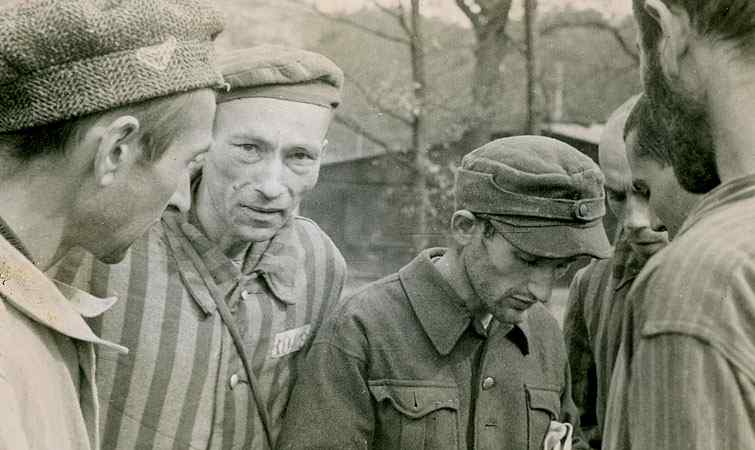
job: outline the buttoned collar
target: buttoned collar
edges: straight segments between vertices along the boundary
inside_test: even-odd
[[[700,220],[705,217],[718,208],[755,196],[755,174],[751,174],[729,181],[724,184],[720,185],[705,195],[702,199],[691,211],[684,222],[678,234],[679,235],[684,233]]]
[[[106,346],[124,353],[129,352],[126,348],[99,338],[84,321],[83,317],[94,317],[100,315],[115,303],[115,298],[101,299],[68,285],[50,280],[26,257],[5,238],[0,236],[0,294],[5,300],[31,319],[66,336],[78,340]]]
[[[422,252],[410,263],[399,271],[399,277],[413,309],[421,325],[440,355],[449,355],[463,334],[472,325],[473,317],[462,300],[434,266],[433,259],[442,256],[446,249],[434,248]],[[515,343],[524,354],[528,354],[529,350],[528,344],[529,328],[526,322],[514,326],[501,324],[494,318],[489,329],[489,333],[505,332],[508,339]],[[508,326],[509,330],[501,329]]]
[[[268,241],[253,244],[246,254],[241,268],[234,263],[204,232],[193,209],[187,218],[172,208],[163,214],[163,223],[169,228],[168,239],[178,264],[187,288],[204,312],[209,315],[215,312],[215,302],[207,285],[209,275],[212,281],[224,294],[235,288],[243,291],[246,284],[259,277],[263,279],[274,297],[285,304],[295,304],[298,284],[304,281],[298,279],[299,268],[304,265],[304,251],[294,225],[294,218],[288,222]],[[194,193],[200,181],[198,176],[194,181]]]

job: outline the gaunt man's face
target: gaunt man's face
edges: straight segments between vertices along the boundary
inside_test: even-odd
[[[218,222],[239,242],[261,242],[271,239],[294,215],[302,199],[316,185],[327,131],[333,116],[331,109],[311,104],[268,98],[244,98],[220,104],[216,115],[213,146],[206,158],[202,175],[210,203],[210,209]]]
[[[535,303],[550,301],[553,283],[567,271],[574,258],[555,259],[539,257],[516,248],[497,231],[487,236],[481,230],[469,244],[462,248],[461,254],[469,282],[479,302],[479,312],[489,313],[501,323],[518,324],[525,320],[527,312]]]

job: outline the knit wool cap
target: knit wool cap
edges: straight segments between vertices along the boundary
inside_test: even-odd
[[[226,81],[230,86],[229,92],[219,94],[216,102],[221,103],[244,98],[257,97],[271,98],[313,104],[335,109],[341,102],[341,93],[344,77],[342,70],[330,59],[320,54],[296,48],[273,45],[261,45],[254,47],[233,51],[219,56],[220,69]]]
[[[202,0],[30,0],[0,11],[0,132],[9,132],[56,122],[155,98],[202,88],[223,86],[222,77],[217,69],[212,41],[223,28],[222,16],[214,7]]]
[[[611,249],[601,219],[605,215],[604,178],[598,166],[588,157],[569,145],[557,140],[540,136],[516,136],[493,141],[465,155],[456,176],[455,192],[457,209],[466,209],[477,215],[490,219],[495,228],[514,246],[525,252],[548,258],[564,258],[582,255],[604,258],[611,256]]]

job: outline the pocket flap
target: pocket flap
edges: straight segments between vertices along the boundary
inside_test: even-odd
[[[540,387],[526,386],[527,397],[530,409],[536,409],[546,411],[551,414],[552,419],[558,419],[560,415],[561,405],[560,392],[556,388]]]
[[[374,380],[367,383],[372,395],[378,403],[388,400],[396,410],[409,417],[417,419],[439,409],[446,409],[459,410],[459,404],[458,387],[453,383],[406,380]]]

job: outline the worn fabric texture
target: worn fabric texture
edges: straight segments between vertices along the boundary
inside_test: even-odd
[[[457,210],[465,209],[490,219],[499,232],[511,243],[523,251],[547,258],[564,258],[582,255],[605,258],[611,255],[611,249],[601,219],[605,215],[604,178],[599,168],[590,158],[563,142],[542,136],[514,136],[493,141],[467,154],[456,174],[454,190]]]
[[[320,54],[296,48],[274,45],[262,45],[233,51],[219,55],[219,65],[225,79],[230,84],[230,91],[218,94],[218,103],[251,97],[265,97],[306,103],[335,108],[340,104],[344,76],[342,70],[330,59]]]
[[[223,28],[222,16],[210,3],[202,0],[119,0],[113,1],[79,0],[56,1],[31,0],[0,11],[0,132],[8,132],[52,123],[154,98],[201,88],[223,86],[222,78],[217,68],[212,40]]]
[[[605,449],[704,449],[708,450],[751,449],[755,440],[755,295],[755,176],[748,176],[724,184],[707,194],[690,215],[672,243],[650,259],[636,280],[628,296],[621,348],[616,360],[608,404],[604,443]]]
[[[627,295],[643,264],[632,251],[626,238],[621,235],[617,240],[613,258],[593,261],[575,275],[570,287],[563,326],[565,341],[571,369],[572,393],[574,401],[580,413],[580,423],[584,434],[593,449],[600,449],[606,406],[614,362],[618,353],[622,335],[621,331]]]
[[[63,285],[56,286],[4,237],[0,237],[0,450],[99,450],[100,439],[98,430],[99,410],[96,398],[94,344],[105,344],[118,353],[126,350],[121,347],[104,341],[96,336],[82,318],[82,314],[93,316],[99,314],[112,305],[112,300],[97,299],[85,293]]]
[[[542,449],[551,421],[577,423],[576,411],[571,400],[568,365],[558,324],[542,305],[533,305],[524,324],[509,327],[493,320],[487,330],[477,326],[459,298],[435,268],[432,259],[443,254],[444,249],[432,249],[424,252],[399,272],[369,285],[342,301],[317,336],[292,394],[279,443],[280,449],[486,449],[507,450]],[[578,438],[574,448],[587,448]]]
[[[132,353],[120,356],[103,350],[97,354],[102,420],[103,450],[130,449],[181,449],[222,450],[266,448],[261,422],[256,412],[246,376],[234,343],[216,308],[215,300],[225,301],[236,320],[272,419],[273,438],[279,433],[281,418],[297,375],[298,360],[306,353],[325,313],[339,297],[345,279],[345,262],[335,246],[314,222],[297,216],[270,241],[253,245],[239,268],[203,233],[194,217],[187,221],[171,210],[145,236],[134,244],[123,263],[110,266],[93,262],[87,254],[72,254],[57,270],[56,277],[88,288],[95,293],[118,296],[122,301],[93,325],[104,336],[127,345]],[[214,298],[206,280],[216,283],[223,298]]]

